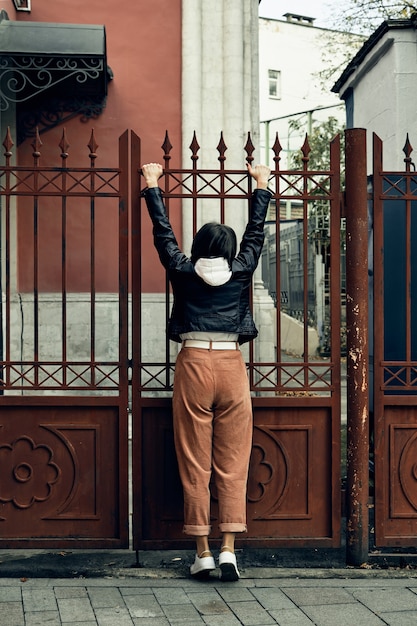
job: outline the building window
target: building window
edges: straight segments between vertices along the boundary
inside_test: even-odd
[[[279,99],[281,96],[281,91],[280,82],[281,74],[278,70],[268,70],[269,90],[269,98],[275,98]]]
[[[29,11],[31,10],[30,1],[31,0],[13,0],[16,10],[25,11]]]

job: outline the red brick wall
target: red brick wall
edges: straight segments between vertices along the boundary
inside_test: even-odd
[[[98,150],[97,166],[108,167],[117,166],[118,137],[129,127],[141,137],[143,161],[161,160],[160,148],[167,128],[175,148],[172,155],[172,164],[180,165],[181,149],[181,0],[123,1],[105,0],[72,0],[68,2],[49,0],[33,0],[31,13],[17,12],[16,19],[26,21],[104,24],[106,28],[108,64],[113,71],[114,79],[109,83],[106,107],[99,118],[82,123],[78,117],[64,124],[70,144],[68,166],[88,165],[88,144],[91,128],[95,129]],[[31,244],[31,224],[21,215],[18,219],[19,262],[19,290],[31,290],[32,270],[27,260],[27,252]],[[115,291],[117,287],[115,273],[110,270],[115,265],[117,250],[109,242],[108,251],[97,265],[98,281],[101,291]],[[60,275],[51,268],[47,269],[48,259],[57,255],[59,243],[55,245],[56,235],[51,228],[48,248],[41,251],[41,262],[45,267],[42,290],[54,291],[60,288]],[[64,127],[60,125],[42,135],[42,164],[56,165],[60,163],[58,145]],[[80,233],[80,255],[73,258],[70,263],[72,291],[85,289],[82,270],[84,254],[89,252],[84,236]],[[17,149],[19,164],[32,163],[31,138]],[[154,273],[151,267],[149,272],[145,272],[144,291],[155,291],[163,287],[159,276],[155,284]],[[105,240],[114,225],[110,223],[99,234]],[[150,226],[149,231],[145,247],[151,247]],[[144,249],[145,269],[148,256]],[[9,18],[15,19],[10,9]],[[75,229],[72,236],[78,236]],[[179,232],[180,224],[175,228]]]

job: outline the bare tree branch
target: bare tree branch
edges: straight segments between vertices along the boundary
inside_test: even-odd
[[[417,0],[346,0],[341,11],[336,2],[331,5],[333,11],[331,15],[333,26],[339,30],[346,32],[354,32],[358,33],[369,34],[377,28],[384,20],[395,19],[409,19],[417,14]]]
[[[329,5],[332,30],[327,30],[322,36],[322,61],[321,68],[316,74],[323,90],[328,90],[343,71],[367,38],[373,32],[386,20],[399,19],[417,19],[417,0],[344,0],[343,3],[333,3]]]

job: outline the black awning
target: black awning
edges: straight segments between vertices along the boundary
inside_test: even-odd
[[[11,103],[22,103],[34,100],[38,101],[45,98],[73,96],[86,97],[106,97],[109,73],[106,57],[106,42],[105,27],[101,25],[82,25],[51,23],[10,21],[2,10],[0,16],[0,110],[6,110]]]

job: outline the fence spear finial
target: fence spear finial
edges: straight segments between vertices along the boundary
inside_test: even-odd
[[[409,140],[409,134],[407,133],[406,137],[406,141],[404,146],[403,149],[405,156],[404,160],[406,168],[406,172],[411,170],[411,165],[413,165],[415,171],[415,166],[412,160],[411,155],[413,151],[413,148]]]
[[[33,155],[35,163],[35,165],[37,165],[41,155],[40,149],[42,145],[42,142],[40,138],[39,129],[37,126],[35,130],[35,135],[34,139],[31,144],[33,148]]]
[[[10,129],[8,125],[5,138],[3,142],[3,145],[6,151],[4,154],[5,154],[6,160],[6,166],[10,166],[10,159],[12,155],[12,151],[11,151],[14,144],[11,134]]]
[[[95,136],[94,127],[91,132],[89,144],[88,142],[87,146],[90,150],[89,159],[90,157],[92,168],[97,157],[96,153],[99,146],[98,145],[96,141]]]
[[[69,154],[68,151],[70,145],[67,140],[66,133],[66,129],[64,126],[61,139],[59,146],[61,149],[61,157],[63,161],[64,164]]]
[[[244,148],[247,154],[246,161],[251,164],[254,159],[252,155],[255,149],[254,145],[253,145],[250,132],[248,132],[248,135],[246,143]]]
[[[173,146],[172,145],[169,137],[168,130],[166,130],[164,139],[163,143],[161,147],[164,153],[163,156],[166,165],[165,170],[170,159],[170,152]]]
[[[192,152],[192,156],[191,157],[192,161],[196,162],[199,158],[197,154],[200,148],[200,146],[197,140],[196,133],[194,130],[192,142],[189,147]]]
[[[218,160],[223,164],[226,159],[225,153],[228,148],[224,141],[223,132],[224,131],[221,131],[219,143],[218,142],[217,148],[219,155]]]

